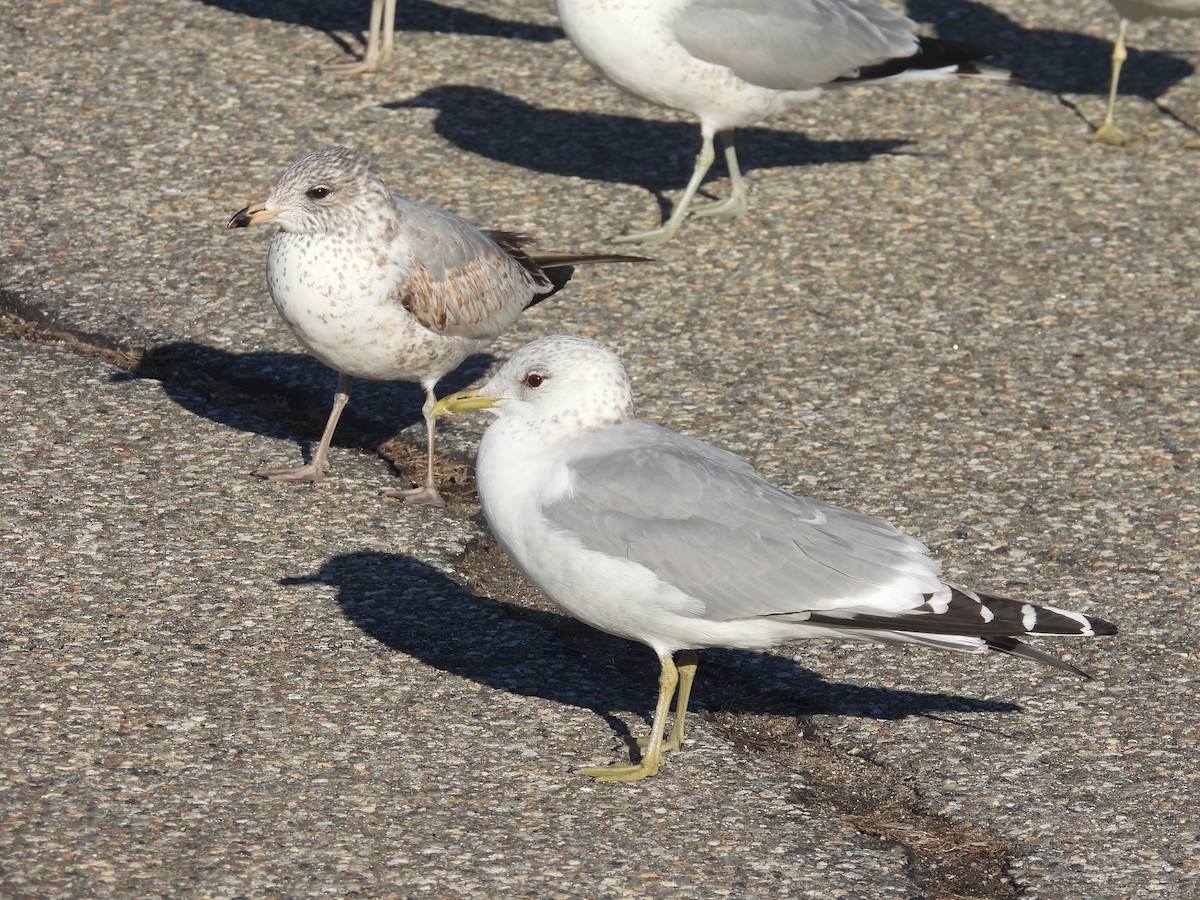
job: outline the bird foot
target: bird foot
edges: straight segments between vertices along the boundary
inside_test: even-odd
[[[609,766],[583,768],[575,770],[577,774],[589,776],[601,782],[621,782],[636,781],[650,776],[657,775],[661,767],[661,762],[648,763],[644,759],[641,763],[633,764],[613,764]]]
[[[731,218],[738,217],[746,212],[747,204],[745,197],[738,195],[732,195],[722,200],[700,205],[693,205],[690,210],[690,214],[697,217]]]
[[[1122,146],[1136,139],[1134,136],[1122,130],[1113,123],[1109,122],[1102,125],[1091,137],[1091,142],[1113,146]]]
[[[347,76],[376,73],[380,67],[390,60],[382,54],[374,60],[368,55],[360,59],[352,56],[342,56],[334,57],[318,65],[318,71],[324,74],[340,76]]]
[[[394,488],[383,491],[383,496],[399,499],[410,505],[428,505],[438,507],[445,507],[446,503],[434,485],[430,484],[425,484],[418,487],[404,489]]]
[[[683,747],[684,740],[672,737],[669,737],[662,742],[659,750],[664,753],[678,751]],[[649,736],[636,738],[636,743],[640,750],[645,751],[652,741]]]
[[[318,68],[322,74],[341,76],[350,76],[362,74],[374,74],[378,67],[374,64],[356,60],[346,60],[342,62],[331,62],[323,64]]]
[[[675,236],[679,229],[679,223],[668,222],[658,228],[645,231],[619,235],[612,238],[614,243],[640,243],[653,245],[665,243]]]
[[[312,462],[303,466],[292,468],[278,468],[257,470],[251,474],[268,481],[277,482],[303,483],[316,484],[323,480],[325,475],[324,466],[318,466]]]

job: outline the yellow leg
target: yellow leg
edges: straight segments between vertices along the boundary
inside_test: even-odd
[[[1131,136],[1117,127],[1114,120],[1115,107],[1120,71],[1127,57],[1125,38],[1129,20],[1121,18],[1118,35],[1112,54],[1112,73],[1105,119],[1100,127],[1091,138],[1091,142],[1120,146],[1131,140]]]
[[[672,700],[680,681],[680,674],[669,654],[661,654],[660,661],[659,693],[648,743],[639,764],[615,764],[604,767],[592,767],[576,770],[581,774],[590,776],[602,782],[617,781],[636,781],[658,773],[663,763],[664,731]],[[688,689],[695,669],[693,653],[690,671],[687,675]],[[679,731],[682,738],[682,727]]]
[[[692,650],[682,651],[677,667],[679,678],[675,717],[672,730],[663,748],[665,750],[680,750],[683,744],[687,712],[692,687],[698,662],[697,653]]]

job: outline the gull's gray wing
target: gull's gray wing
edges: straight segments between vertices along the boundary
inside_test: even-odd
[[[927,555],[926,548],[885,521],[786,493],[763,480],[739,457],[636,418],[578,439],[566,448],[570,488],[565,496],[544,508],[545,517],[555,526],[576,534],[584,547],[641,564],[706,607],[702,617],[720,620],[811,611],[853,609],[884,614],[912,609],[941,587],[937,566]]]
[[[408,242],[411,259],[404,262],[405,277],[397,285],[396,298],[423,326],[442,335],[490,340],[514,322],[528,305],[560,287],[535,264],[527,264],[515,255],[528,239],[523,236],[495,233],[510,243],[511,248],[457,216],[439,207],[392,195]]]
[[[727,67],[747,83],[780,90],[798,90],[825,84],[858,69],[887,59],[910,56],[918,50],[912,21],[869,0],[691,0],[669,27],[676,38],[695,58]]]

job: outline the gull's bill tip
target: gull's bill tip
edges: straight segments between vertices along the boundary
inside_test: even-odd
[[[265,223],[273,220],[279,215],[279,210],[267,209],[264,204],[260,203],[245,207],[233,215],[226,227],[230,229],[242,228]]]
[[[430,415],[436,418],[443,415],[490,408],[499,402],[499,398],[484,396],[473,390],[465,390],[442,397],[434,406]]]

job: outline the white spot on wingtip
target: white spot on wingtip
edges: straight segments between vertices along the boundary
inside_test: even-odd
[[[1060,615],[1080,623],[1080,635],[1085,636],[1095,636],[1090,620],[1085,616],[1076,612],[1060,609],[1056,607],[1049,607],[1052,611]]]

